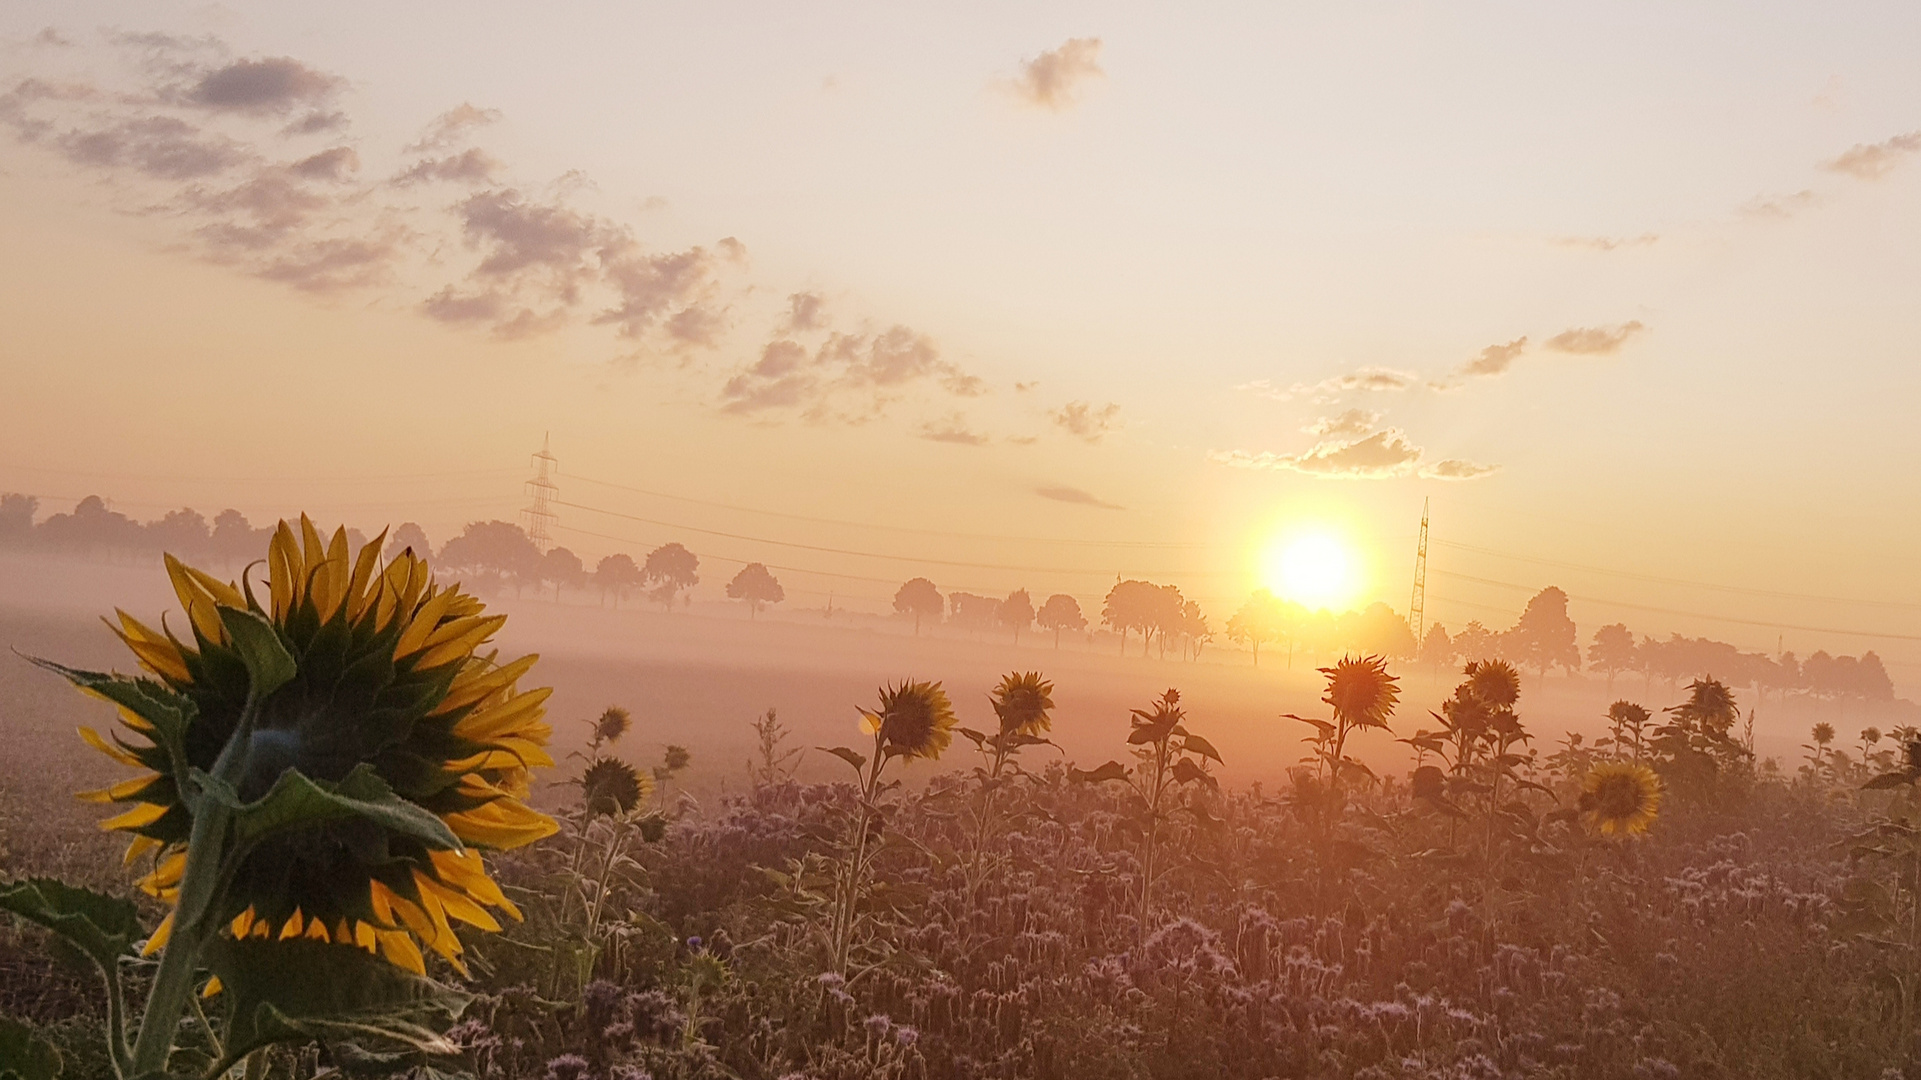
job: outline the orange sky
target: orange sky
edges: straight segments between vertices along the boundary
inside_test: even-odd
[[[1279,536],[1328,531],[1352,546],[1372,597],[1404,608],[1421,501],[1435,507],[1429,618],[1508,624],[1532,588],[1561,584],[1585,633],[1604,620],[1798,651],[1879,649],[1904,692],[1920,678],[1921,579],[1911,560],[1921,448],[1907,414],[1921,384],[1921,76],[1909,53],[1921,16],[1907,5],[1634,7],[1359,4],[1119,12],[1097,5],[735,7],[582,5],[555,16],[480,5],[463,15],[374,5],[221,6],[21,3],[0,11],[1,489],[38,493],[50,511],[95,491],[142,518],[178,505],[422,524],[439,540],[468,520],[518,511],[529,455],[549,432],[562,466],[562,540],[588,556],[678,539],[710,559],[776,563],[809,602],[875,603],[915,572],[951,587],[1099,595],[1117,572],[1178,582],[1221,620],[1259,579],[1260,553]]]

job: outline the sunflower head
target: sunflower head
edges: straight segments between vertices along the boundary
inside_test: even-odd
[[[890,757],[937,759],[950,743],[956,719],[949,699],[938,682],[908,682],[886,687],[880,691],[879,708],[873,712],[864,712],[864,726],[877,735],[882,753]]]
[[[1611,723],[1624,728],[1636,728],[1648,722],[1652,716],[1648,709],[1636,703],[1622,699],[1610,705],[1607,716]]]
[[[991,693],[990,699],[1004,735],[1039,736],[1051,728],[1051,711],[1054,705],[1051,696],[1052,684],[1036,672],[1006,674]]]
[[[482,648],[505,621],[456,586],[438,586],[424,561],[409,548],[381,566],[382,535],[353,553],[343,528],[326,540],[304,516],[297,529],[281,521],[266,552],[267,602],[257,599],[251,582],[236,587],[167,557],[166,566],[187,619],[188,639],[153,630],[122,611],[116,630],[152,679],[61,670],[84,689],[119,705],[122,728],[111,740],[82,728],[88,743],[144,774],[82,797],[130,806],[102,827],[133,834],[128,863],[150,856],[155,864],[141,886],[162,899],[177,899],[197,801],[186,796],[191,776],[213,776],[222,800],[242,810],[296,795],[331,812],[273,832],[240,856],[214,916],[239,936],[297,936],[358,946],[419,972],[424,966],[416,938],[460,967],[461,945],[448,920],[497,931],[490,907],[519,915],[486,873],[477,848],[514,848],[555,832],[555,822],[525,806],[531,769],[551,765],[541,716],[548,691],[518,689],[535,656],[504,662]],[[171,915],[148,947],[157,951],[170,932]]]
[[[1818,746],[1824,747],[1832,743],[1835,737],[1835,730],[1832,724],[1825,722],[1818,722],[1811,728],[1811,739]]]
[[[1657,816],[1663,792],[1662,784],[1653,770],[1642,764],[1615,761],[1596,765],[1583,780],[1579,808],[1591,823],[1604,835],[1638,836],[1646,832]]]
[[[581,780],[586,807],[590,815],[617,816],[631,813],[652,793],[653,780],[626,762],[615,758],[601,758],[592,762],[583,772]]]
[[[1519,673],[1513,665],[1503,660],[1487,660],[1468,663],[1464,671],[1473,697],[1495,709],[1511,709],[1519,700],[1521,683]]]
[[[1384,727],[1397,706],[1399,695],[1398,679],[1387,672],[1385,659],[1379,655],[1361,658],[1345,657],[1332,667],[1318,669],[1327,677],[1328,687],[1323,700],[1333,708],[1336,719],[1358,727]]]
[[[592,739],[597,744],[610,744],[619,740],[631,728],[631,716],[628,710],[617,706],[610,706],[592,722],[593,734]]]

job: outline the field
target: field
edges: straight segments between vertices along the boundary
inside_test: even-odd
[[[1463,783],[1438,800],[1416,798],[1415,751],[1394,738],[1432,727],[1461,674],[1399,667],[1402,697],[1387,730],[1356,728],[1347,752],[1385,782],[1330,782],[1300,716],[1329,717],[1317,663],[1213,649],[1195,661],[1117,655],[1112,641],[1015,644],[844,616],[747,619],[729,608],[662,613],[505,596],[504,654],[539,651],[560,767],[538,781],[532,802],[562,817],[562,835],[498,859],[497,873],[528,917],[498,935],[467,933],[475,1001],[453,1034],[463,1056],[438,1066],[499,1078],[780,1077],[1866,1077],[1915,1075],[1914,853],[1884,829],[1879,852],[1855,859],[1846,840],[1897,808],[1894,795],[1856,790],[1872,770],[1831,763],[1797,773],[1809,724],[1837,718],[1834,703],[1767,701],[1756,710],[1753,759],[1699,784],[1679,758],[1662,765],[1667,795],[1646,836],[1605,836],[1575,810],[1610,700],[1600,679],[1523,674],[1514,714],[1525,729],[1505,797]],[[8,875],[51,874],[128,894],[117,841],[97,830],[102,809],[71,797],[125,775],[73,735],[75,725],[110,726],[111,711],[11,655],[0,667],[0,866]],[[1000,777],[962,736],[938,760],[895,763],[864,809],[846,763],[813,747],[864,746],[858,715],[893,680],[941,680],[964,726],[996,731],[987,691],[1008,671],[1040,670],[1055,683],[1050,745],[1025,745]],[[79,666],[130,667],[122,647],[92,616],[117,604],[152,615],[169,599],[146,567],[20,559],[0,563],[0,645]],[[65,1048],[70,1075],[109,1075],[97,1051],[98,989],[29,931],[0,931],[0,1010],[23,1015]],[[613,704],[632,711],[633,728],[604,751],[649,770],[676,744],[692,757],[631,812],[586,815],[578,785],[592,719]],[[1154,762],[1131,754],[1129,717],[1170,687],[1212,755],[1170,748],[1205,774],[1157,795],[1139,783]],[[1624,676],[1615,691],[1659,710],[1687,699],[1687,690]],[[763,755],[751,722],[773,707],[784,726],[788,765]],[[305,1077],[341,1063],[309,1051],[272,1057],[272,1074]],[[1109,759],[1137,767],[1130,783],[1086,777]],[[1839,739],[1876,718],[1852,705]]]

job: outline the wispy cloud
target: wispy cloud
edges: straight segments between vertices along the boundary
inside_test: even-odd
[[[1089,443],[1099,443],[1107,435],[1121,427],[1121,408],[1113,402],[1097,408],[1088,402],[1074,401],[1050,413],[1050,417],[1056,425],[1068,433]]]
[[[954,413],[940,420],[924,423],[919,429],[918,436],[924,440],[969,446],[982,446],[990,441],[990,437],[970,428],[961,413]]]
[[[1825,169],[1846,174],[1864,180],[1878,179],[1894,169],[1907,156],[1921,151],[1921,129],[1896,135],[1880,143],[1855,145],[1835,158],[1822,164]]]
[[[1303,429],[1306,433],[1326,438],[1352,437],[1365,435],[1372,431],[1380,424],[1382,413],[1358,408],[1352,408],[1332,417],[1322,417]]]
[[[1630,321],[1611,327],[1577,327],[1566,330],[1548,339],[1544,344],[1547,349],[1575,355],[1597,356],[1615,354],[1631,339],[1647,329],[1640,321]]]
[[[1767,196],[1757,196],[1738,208],[1739,213],[1749,218],[1783,220],[1822,203],[1822,196],[1809,189],[1805,189],[1792,193]]]
[[[804,419],[818,422],[872,417],[907,390],[922,387],[951,397],[968,398],[984,394],[983,382],[942,357],[938,343],[930,336],[899,324],[878,332],[832,333],[814,350],[789,337],[779,337],[765,346],[758,362],[735,373],[721,390],[722,411],[741,414],[783,409],[797,409]]]
[[[1549,242],[1553,246],[1602,252],[1652,246],[1661,239],[1656,233],[1644,233],[1633,236],[1563,236],[1551,238]]]
[[[1124,510],[1123,506],[1103,500],[1084,490],[1074,487],[1061,485],[1035,487],[1034,493],[1040,497],[1054,501],[1111,510]]]
[[[1063,111],[1077,104],[1083,87],[1089,82],[1103,77],[1104,73],[1099,63],[1102,41],[1096,37],[1069,39],[1059,46],[1023,62],[1011,88],[1018,99],[1031,106],[1056,111]]]
[[[1261,379],[1238,385],[1235,389],[1258,396],[1283,401],[1306,397],[1325,403],[1349,393],[1402,392],[1418,384],[1419,377],[1409,372],[1377,366],[1366,366],[1356,370],[1327,378],[1315,383],[1300,382],[1284,387],[1268,379]]]
[[[1486,346],[1477,356],[1457,368],[1456,374],[1467,376],[1492,376],[1504,373],[1525,350],[1528,340],[1525,335],[1505,343]]]
[[[1210,452],[1209,461],[1234,468],[1291,471],[1326,479],[1379,480],[1418,475],[1438,479],[1469,479],[1495,472],[1496,466],[1483,466],[1452,458],[1423,467],[1426,453],[1397,428],[1390,427],[1366,433],[1328,435],[1308,450],[1294,454],[1237,450]]]

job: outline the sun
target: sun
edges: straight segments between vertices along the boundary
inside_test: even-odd
[[[1275,542],[1266,552],[1261,567],[1262,582],[1278,596],[1312,609],[1325,608],[1338,609],[1352,599],[1358,583],[1354,561],[1345,545],[1330,534],[1316,533]]]

